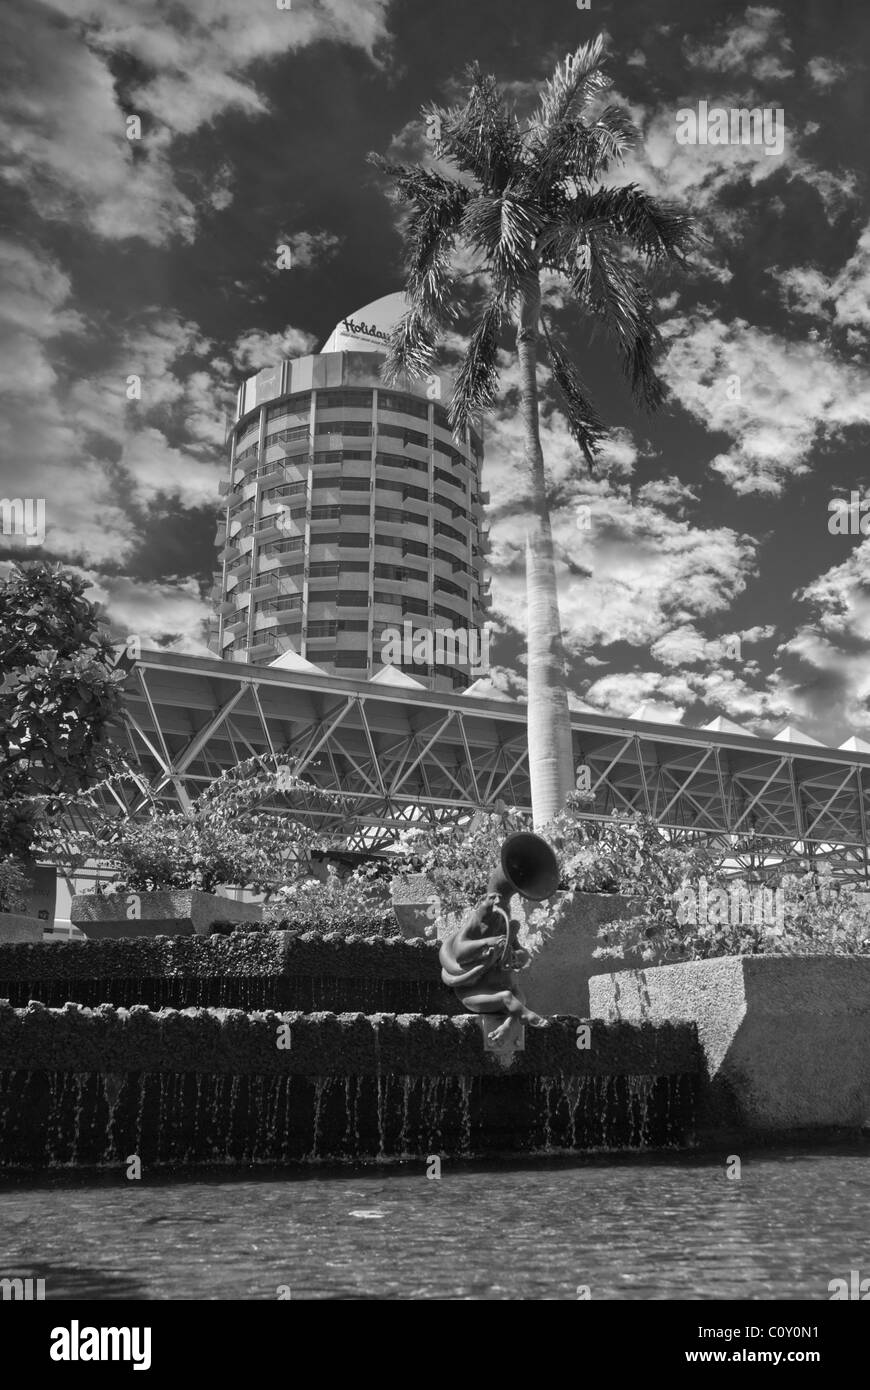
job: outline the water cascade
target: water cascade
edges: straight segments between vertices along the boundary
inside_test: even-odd
[[[134,1153],[149,1166],[390,1161],[440,1155],[461,1157],[675,1146],[690,1140],[699,1070],[698,1040],[693,1024],[590,1022],[589,1047],[577,1047],[577,1020],[561,1016],[526,1032],[525,1049],[502,1058],[485,1049],[479,1019],[451,1011],[452,997],[440,984],[434,949],[429,943],[300,938],[285,934],[0,946],[0,1014],[0,1165],[8,1167],[119,1165]]]

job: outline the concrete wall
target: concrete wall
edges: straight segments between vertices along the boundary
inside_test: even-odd
[[[724,1134],[731,1131],[770,1135],[813,1130],[858,1129],[870,1119],[870,958],[746,956],[721,958],[597,977],[590,982],[592,1016],[612,1021],[695,1021],[704,1055],[704,1076],[698,1121],[700,1134]]]
[[[48,924],[39,918],[15,913],[0,913],[0,943],[37,943],[42,942],[44,927]]]
[[[167,936],[191,934],[208,935],[214,922],[228,921],[233,923],[260,922],[262,918],[262,906],[196,890],[166,890],[140,894],[76,895],[71,901],[70,920],[84,931],[89,939]],[[131,899],[135,899],[135,916],[126,916]]]
[[[600,960],[592,954],[601,944],[598,938],[598,929],[609,921],[630,916],[636,909],[634,900],[621,895],[576,893],[563,908],[559,920],[528,968],[520,974],[520,979],[530,1007],[544,1015],[565,1014],[586,1018],[590,1013],[589,981],[591,977],[626,967],[622,960]]]

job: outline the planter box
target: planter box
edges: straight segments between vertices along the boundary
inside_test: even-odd
[[[704,1072],[698,1121],[700,1134],[750,1133],[761,1137],[816,1130],[858,1130],[870,1117],[870,958],[819,956],[735,956],[600,976],[590,982],[592,1016],[610,1021],[695,1021],[704,1055]]]
[[[607,922],[631,915],[639,909],[636,899],[617,894],[595,894],[578,892],[564,906],[554,929],[534,957],[531,965],[520,974],[521,985],[531,1008],[545,1015],[572,1015],[587,1019],[590,1015],[590,978],[627,968],[629,963],[618,959],[603,960],[593,956],[593,951],[599,947],[598,929]]]
[[[435,914],[432,905],[437,909],[437,895],[431,882],[422,874],[410,874],[405,877],[392,880],[391,887],[392,906],[400,932],[407,939],[416,939],[434,935],[433,924]]]
[[[0,942],[23,943],[37,943],[42,941],[45,922],[37,917],[15,913],[0,913]]]
[[[148,893],[101,896],[93,895],[76,895],[72,900],[69,919],[82,930],[89,939],[150,936],[207,935],[215,921],[246,922],[262,922],[262,907],[258,904],[246,903],[198,890],[167,890]],[[129,917],[125,913],[135,908],[137,915]]]

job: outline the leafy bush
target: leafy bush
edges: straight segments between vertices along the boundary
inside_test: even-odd
[[[815,953],[857,955],[870,955],[870,894],[853,884],[838,881],[826,865],[816,874],[784,875],[781,885],[785,900],[785,928],[781,943],[776,943],[773,948],[778,954],[785,950],[792,954]]]
[[[528,921],[536,934],[548,935],[575,893],[617,893],[641,897],[652,918],[672,908],[672,894],[684,880],[706,876],[715,880],[716,859],[705,843],[675,845],[667,842],[651,818],[617,813],[603,823],[582,817],[592,798],[590,793],[576,792],[570,797],[564,810],[539,833],[555,850],[560,866],[559,895],[531,912]],[[465,910],[484,894],[491,871],[498,866],[501,846],[509,834],[531,829],[530,818],[511,807],[495,813],[477,815],[469,824],[419,828],[405,833],[399,844],[398,874],[402,876],[413,872],[425,874],[438,896],[442,915]]]
[[[0,913],[19,913],[24,911],[28,884],[26,876],[20,864],[12,855],[0,859]]]
[[[242,885],[268,894],[303,870],[309,849],[324,844],[297,816],[286,813],[286,800],[329,802],[337,799],[301,781],[292,772],[292,759],[280,755],[251,759],[221,776],[196,799],[188,815],[153,803],[149,816],[139,819],[94,818],[92,805],[80,807],[91,812],[91,826],[79,832],[57,824],[47,824],[40,835],[39,846],[45,856],[75,871],[91,860],[109,861],[116,873],[116,890],[138,892],[177,888],[212,892],[220,885]],[[285,813],[278,815],[261,808],[267,801]]]
[[[342,880],[331,866],[324,881],[311,878],[282,887],[264,909],[264,927],[298,932],[337,933],[341,935],[395,936],[400,934],[391,905],[373,890],[370,879],[363,871]]]
[[[797,875],[788,873],[773,877],[767,887],[780,895],[774,921],[759,910],[758,887],[738,878],[719,879],[717,884],[727,890],[730,902],[747,893],[756,910],[751,913],[709,911],[702,921],[681,921],[678,907],[681,888],[695,889],[687,880],[671,897],[647,903],[635,917],[609,923],[598,932],[602,944],[594,953],[599,957],[638,958],[638,963],[674,963],[731,955],[804,955],[809,954],[870,955],[870,896],[855,885],[839,882],[826,865],[820,872]]]
[[[88,857],[104,856],[117,866],[119,892],[144,892],[167,888],[196,888],[212,893],[221,884],[245,885],[254,888],[267,885],[274,875],[275,865],[271,855],[248,830],[190,820],[180,812],[160,811],[143,820],[126,822],[117,830],[114,842],[108,845],[96,836],[85,846]]]
[[[647,961],[657,953],[652,943],[667,923],[676,923],[675,895],[684,883],[696,883],[704,876],[713,886],[720,884],[719,859],[705,840],[676,844],[665,839],[652,817],[616,812],[606,821],[590,821],[579,818],[582,801],[574,797],[543,833],[560,858],[562,898],[553,899],[531,914],[531,923],[546,938],[576,893],[615,893],[637,898],[642,906],[637,916],[629,919],[632,926],[619,931],[620,923],[609,923],[599,931],[603,944],[594,954],[604,956],[624,956],[642,952]]]
[[[102,626],[97,606],[84,597],[87,581],[59,567],[40,562],[12,567],[9,577],[0,583],[0,797],[0,854],[28,855],[38,828],[39,817],[31,797],[35,794],[79,790],[114,765],[115,753],[105,741],[111,723],[119,713],[125,673],[115,669],[115,653]]]
[[[686,879],[715,876],[718,860],[704,840],[688,843],[673,843],[666,840],[652,817],[616,812],[606,821],[583,820],[580,815],[585,799],[584,794],[574,794],[563,810],[542,833],[560,857],[561,873],[560,887],[570,892],[596,892],[651,896],[669,895]]]
[[[463,911],[484,895],[491,872],[498,867],[501,844],[508,835],[531,828],[530,819],[512,807],[488,814],[480,813],[467,825],[445,824],[410,830],[403,833],[397,845],[396,872],[400,878],[412,873],[422,873],[432,883],[444,914]]]

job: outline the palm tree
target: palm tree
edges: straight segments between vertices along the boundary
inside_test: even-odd
[[[650,197],[634,184],[607,186],[601,181],[624,157],[637,133],[624,111],[602,97],[611,84],[602,70],[603,38],[599,36],[557,65],[530,120],[522,125],[492,78],[475,64],[469,69],[470,87],[465,105],[423,110],[442,169],[395,163],[375,154],[369,159],[392,180],[397,202],[408,206],[404,229],[409,309],[393,330],[383,374],[387,384],[429,373],[439,338],[456,318],[463,288],[456,253],[473,254],[486,291],[453,390],[449,421],[456,437],[463,434],[474,415],[494,405],[499,382],[498,353],[502,331],[514,327],[519,370],[524,462],[532,493],[526,545],[528,613],[528,741],[534,823],[541,826],[561,809],[574,784],[569,708],[545,470],[539,427],[538,360],[547,360],[572,434],[590,468],[606,431],[586,388],[542,308],[542,272],[557,272],[567,281],[573,300],[615,340],[625,373],[640,404],[653,411],[663,394],[652,364],[660,338],[653,321],[651,297],[633,266],[683,260],[695,240],[690,217]]]

